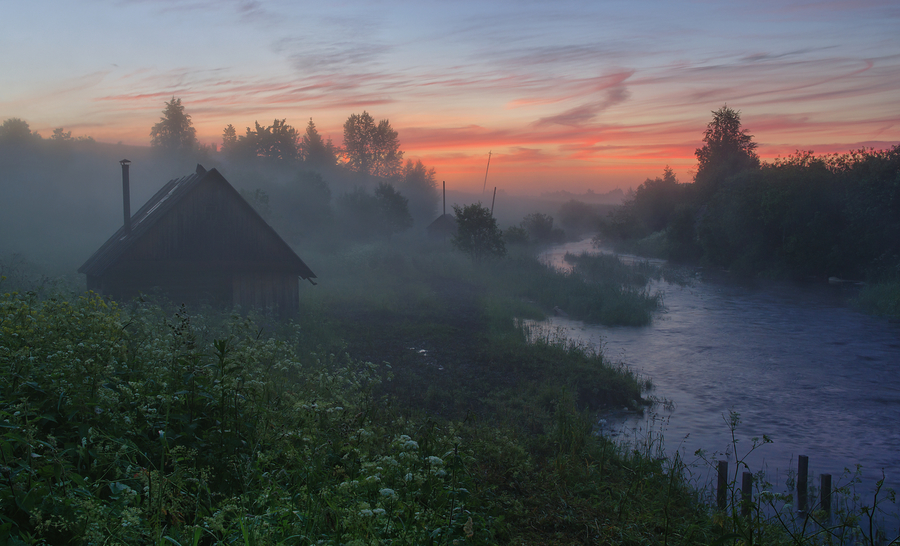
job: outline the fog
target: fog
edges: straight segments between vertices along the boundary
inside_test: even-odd
[[[96,142],[39,140],[0,146],[0,256],[4,261],[16,256],[43,274],[73,276],[78,267],[118,229],[123,221],[122,175],[119,160],[130,159],[130,206],[133,215],[167,181],[193,173],[197,164],[218,169],[225,177],[299,253],[310,242],[339,245],[370,237],[371,233],[352,232],[341,218],[357,212],[342,209],[342,198],[353,191],[371,192],[382,180],[375,177],[361,177],[339,166],[309,169],[300,164],[286,167],[275,162],[246,164],[226,161],[221,155],[207,150],[183,157],[164,154],[154,148]],[[562,204],[575,198],[589,202],[598,215],[604,215],[621,196],[621,192],[606,194],[554,192],[540,196],[518,195],[513,189],[499,188],[494,199],[492,186],[482,194],[466,193],[447,187],[445,210],[452,215],[455,207],[479,202],[487,208],[491,207],[501,229],[520,225],[526,214],[539,213],[556,216]],[[428,224],[444,211],[438,172],[431,192],[418,196],[394,181],[401,195],[408,199],[412,224],[406,235],[423,235]]]

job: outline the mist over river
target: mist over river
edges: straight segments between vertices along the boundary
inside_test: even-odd
[[[698,269],[691,284],[683,287],[663,281],[653,282],[650,290],[662,292],[665,309],[654,316],[652,325],[644,327],[606,327],[558,317],[549,319],[550,326],[566,328],[567,337],[601,347],[606,357],[623,362],[654,382],[650,395],[672,402],[671,408],[658,403],[641,417],[623,412],[607,415],[604,430],[622,434],[644,436],[648,428],[664,435],[667,452],[682,451],[685,461],[694,461],[696,449],[724,453],[730,444],[730,432],[723,418],[732,409],[740,414],[738,454],[748,451],[751,437],[766,435],[774,440],[747,459],[752,471],[767,470],[768,480],[783,486],[789,468],[796,469],[797,455],[808,455],[811,474],[831,473],[837,481],[844,468],[863,465],[862,491],[870,491],[884,468],[887,486],[900,486],[900,325],[855,311],[848,302],[855,294],[853,287],[764,281],[740,282],[723,273],[710,274]],[[588,241],[556,246],[542,255],[547,262],[565,268],[564,253],[597,252]]]

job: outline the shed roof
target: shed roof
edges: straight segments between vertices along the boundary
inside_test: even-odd
[[[185,196],[202,182],[210,179],[224,185],[244,208],[246,213],[258,220],[259,228],[264,231],[284,250],[284,255],[300,277],[306,279],[317,278],[314,273],[266,221],[240,195],[216,169],[207,170],[198,164],[195,173],[168,182],[131,217],[131,231],[126,231],[124,226],[120,227],[77,271],[89,275],[101,275],[111,266],[131,247],[139,240]]]
[[[458,224],[455,216],[450,214],[444,213],[436,219],[426,228],[427,232],[433,236],[451,236],[455,234],[458,228]]]

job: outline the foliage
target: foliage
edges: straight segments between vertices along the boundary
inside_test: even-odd
[[[81,136],[73,138],[71,131],[66,131],[61,127],[54,129],[52,134],[49,139],[51,141],[57,143],[85,142],[90,143],[95,143],[93,137],[87,136]]]
[[[356,240],[369,240],[373,238],[389,238],[395,234],[407,230],[412,224],[412,219],[409,213],[407,199],[396,190],[392,185],[385,183],[380,183],[372,195],[360,187],[341,196],[338,201],[338,212],[340,216],[340,225],[346,235]]]
[[[6,119],[0,127],[0,143],[7,144],[25,144],[41,140],[40,135],[36,132],[32,132],[28,123],[22,119],[13,117]]]
[[[396,233],[399,233],[408,229],[412,226],[413,221],[409,211],[407,198],[403,196],[390,184],[384,183],[380,183],[374,191],[374,196],[376,200],[380,214],[382,230],[386,233],[388,237]]]
[[[395,177],[401,174],[403,153],[399,148],[400,145],[397,132],[391,127],[388,120],[382,120],[377,123],[365,110],[362,114],[351,114],[344,124],[343,149],[348,167],[351,171],[364,175],[368,175],[385,178]]]
[[[332,167],[337,164],[337,157],[338,151],[332,142],[330,138],[325,142],[318,132],[311,117],[305,131],[300,140],[299,146],[303,161],[313,168]]]
[[[900,320],[900,279],[867,284],[862,288],[857,299],[857,305],[862,309],[876,315],[889,317],[894,320]]]
[[[329,226],[333,218],[333,211],[331,207],[331,191],[327,183],[319,173],[314,171],[301,171],[296,177],[292,189],[295,191],[288,193],[290,197],[290,213],[293,218],[292,225],[302,234],[308,234]]]
[[[816,156],[808,150],[760,165],[751,136],[740,125],[739,112],[724,107],[717,111],[704,136],[705,146],[698,150],[698,172],[693,184],[678,184],[668,169],[662,178],[646,181],[600,224],[601,237],[621,248],[678,260],[696,260],[742,273],[824,279],[832,276],[847,279],[867,279],[871,282],[894,282],[900,274],[900,145],[886,150],[860,150],[844,154]]]
[[[503,240],[506,246],[525,245],[529,242],[528,233],[523,227],[517,226],[511,226],[504,230],[503,231]]]
[[[651,278],[659,278],[660,272],[645,264],[637,268],[625,265],[614,255],[578,255],[566,254],[565,259],[574,266],[571,271],[555,271],[526,258],[511,260],[510,269],[521,272],[516,276],[508,275],[505,282],[523,296],[538,302],[546,309],[559,308],[574,318],[594,323],[637,326],[649,324],[654,311],[658,310],[661,304],[660,295],[650,293],[646,286]]]
[[[294,163],[300,159],[299,136],[297,130],[286,123],[286,119],[275,119],[271,126],[262,126],[256,121],[254,129],[246,128],[245,135],[233,137],[233,126],[226,127],[225,134],[223,138],[223,151],[229,150],[239,158],[249,159],[255,158],[286,163]]]
[[[463,206],[454,205],[455,216],[457,221],[457,232],[451,242],[455,248],[470,255],[474,260],[479,261],[489,256],[503,257],[507,252],[502,238],[502,233],[490,211],[479,203]]]
[[[712,193],[728,178],[743,171],[758,168],[760,162],[755,150],[756,144],[746,130],[741,127],[740,112],[725,106],[713,112],[713,119],[707,126],[703,139],[704,145],[695,151],[698,162],[697,170],[694,181],[700,192],[708,195]]]
[[[235,127],[231,124],[228,124],[223,131],[223,138],[221,148],[222,153],[230,157],[234,157],[238,152],[237,145],[238,139]]]
[[[184,153],[193,152],[197,147],[196,130],[192,125],[191,116],[186,113],[180,98],[173,97],[170,101],[166,102],[160,121],[151,128],[151,147],[162,149],[167,152],[178,153]]]
[[[547,214],[536,212],[525,215],[520,225],[527,233],[530,241],[540,244],[561,243],[565,238],[565,234],[562,230],[553,228],[553,217]]]
[[[352,361],[345,355],[297,352],[305,344],[301,330],[288,328],[284,338],[261,338],[256,324],[236,316],[218,327],[183,311],[168,320],[153,307],[141,306],[127,314],[92,296],[70,302],[7,294],[2,301],[2,368],[5,374],[0,401],[5,486],[0,493],[1,533],[18,539],[86,543],[101,541],[141,544],[178,541],[227,542],[250,536],[257,540],[341,543],[348,539],[380,539],[415,545],[436,536],[440,544],[478,532],[481,544],[491,541],[491,518],[477,511],[470,492],[477,489],[465,467],[472,462],[472,451],[460,450],[455,429],[401,421],[380,413],[371,392],[378,382],[372,365]],[[215,329],[226,337],[208,338]]]
[[[667,165],[661,178],[647,179],[633,192],[629,193],[623,203],[612,212],[607,219],[600,222],[600,234],[616,240],[639,239],[666,228],[673,220],[679,208],[690,199],[690,193],[687,185],[679,184],[672,170]]]
[[[557,216],[567,235],[575,238],[596,232],[601,219],[596,206],[591,205],[575,199],[571,199],[560,206]]]
[[[764,471],[752,473],[747,461],[749,455],[773,441],[766,436],[751,438],[751,444],[742,454],[739,449],[736,431],[741,421],[740,414],[732,410],[722,417],[731,434],[731,442],[725,451],[735,457],[733,471],[730,476],[724,476],[724,489],[720,484],[715,492],[717,509],[711,515],[716,527],[716,544],[736,543],[740,544],[829,545],[858,544],[874,545],[886,543],[885,529],[877,527],[886,517],[895,517],[885,511],[885,504],[896,504],[896,496],[894,490],[884,489],[884,477],[876,483],[871,503],[864,504],[855,487],[861,483],[859,466],[854,472],[845,469],[840,482],[833,484],[826,503],[822,491],[808,485],[802,502],[798,484],[804,481],[810,485],[812,476],[805,476],[803,480],[794,472],[785,483],[787,491],[778,493],[775,484],[768,481]],[[701,449],[694,454],[718,475],[717,453],[708,454]],[[900,539],[898,535],[888,543],[895,545]],[[744,475],[749,479],[749,489],[745,489]],[[741,486],[737,485],[741,475]],[[714,492],[708,491],[710,498]]]
[[[511,383],[453,379],[455,393],[476,386],[499,421],[470,418],[460,423],[394,407],[411,402],[422,383],[393,388],[391,367],[353,360],[333,334],[361,321],[322,316],[314,303],[300,323],[277,325],[265,319],[165,311],[144,301],[119,309],[94,296],[41,300],[31,295],[7,294],[0,301],[0,419],[3,435],[0,534],[12,542],[88,544],[101,541],[125,544],[167,543],[426,544],[567,543],[586,531],[598,540],[656,535],[661,497],[689,526],[705,526],[703,508],[682,491],[677,497],[662,496],[648,484],[665,483],[661,466],[591,433],[593,418],[577,406],[607,400],[619,406],[640,395],[639,382],[597,354],[541,332],[529,334],[494,304],[487,315],[465,315],[492,337],[481,342],[468,328],[459,332],[461,357],[478,359],[484,374],[499,374]],[[412,321],[400,330],[389,316],[369,324],[386,346],[406,347]],[[442,316],[411,309],[422,327]],[[400,359],[393,368],[404,375],[415,370]],[[457,401],[457,413],[472,407],[468,398]],[[467,350],[469,340],[479,343],[475,354]],[[353,336],[350,350],[364,339]],[[394,399],[378,394],[387,388]]]
[[[438,191],[435,178],[436,174],[434,168],[428,168],[419,160],[407,160],[403,170],[402,180],[398,184],[399,188],[408,199],[410,212],[415,222],[420,225],[429,223],[434,220],[437,210],[438,201],[440,197]]]

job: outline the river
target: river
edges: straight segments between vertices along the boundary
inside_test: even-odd
[[[740,456],[749,449],[752,437],[768,436],[773,441],[746,458],[752,471],[765,470],[770,481],[783,484],[789,469],[796,469],[797,455],[808,455],[811,474],[832,473],[837,484],[844,469],[862,465],[863,492],[870,492],[884,469],[887,485],[900,485],[900,325],[855,311],[849,304],[855,289],[835,285],[776,282],[740,283],[725,274],[705,274],[698,270],[692,283],[683,287],[662,281],[652,283],[651,290],[662,292],[665,307],[647,327],[604,327],[556,317],[549,319],[551,326],[564,328],[570,338],[599,347],[607,357],[623,362],[653,382],[652,396],[669,401],[669,405],[657,404],[642,416],[622,412],[608,415],[601,426],[615,433],[640,437],[650,431],[663,434],[668,454],[678,450],[691,462],[697,449],[720,453],[714,458],[735,460],[730,451],[731,433],[723,418],[732,410],[740,414],[737,451]],[[563,268],[565,252],[595,251],[588,241],[557,246],[543,255],[544,261]]]

